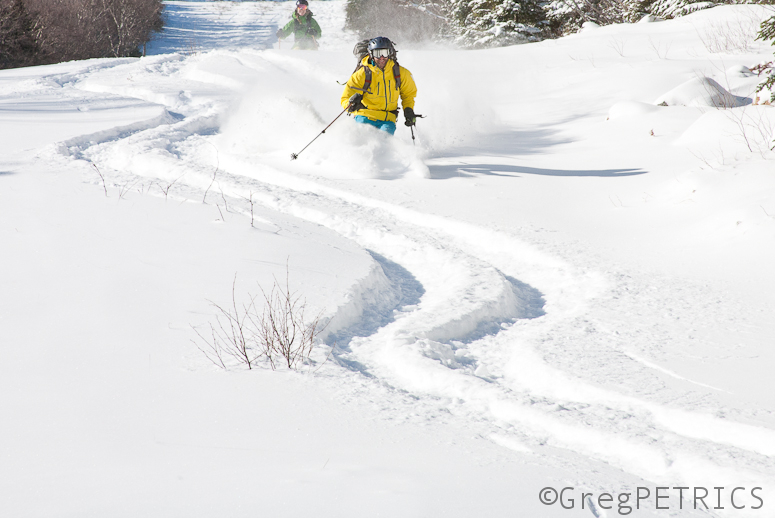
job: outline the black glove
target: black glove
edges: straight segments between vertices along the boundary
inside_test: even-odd
[[[306,34],[312,36],[316,36],[316,31],[314,27],[310,26],[306,28]]]
[[[409,127],[414,126],[416,122],[416,117],[412,108],[408,107],[406,107],[402,110],[404,110],[405,121],[405,125]]]
[[[351,113],[358,110],[366,108],[362,101],[364,95],[360,93],[356,93],[350,97],[348,107],[347,109],[348,113]]]

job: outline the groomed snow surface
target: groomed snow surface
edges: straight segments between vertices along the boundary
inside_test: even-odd
[[[775,190],[775,108],[756,102],[754,65],[772,58],[772,47],[754,40],[759,22],[773,13],[764,6],[721,6],[669,21],[597,27],[558,40],[482,51],[399,45],[399,58],[418,83],[416,140],[401,123],[393,139],[342,116],[294,161],[289,160],[341,113],[338,96],[355,63],[350,51],[357,38],[344,30],[344,1],[311,2],[324,33],[319,52],[296,52],[273,36],[294,9],[291,2],[166,2],[167,27],[141,59],[104,59],[0,71],[0,504],[3,517],[562,517],[773,516],[775,512]],[[195,331],[215,322],[217,305],[242,304],[284,279],[328,325],[310,363],[295,371],[213,365]],[[560,506],[540,503],[568,486]]]

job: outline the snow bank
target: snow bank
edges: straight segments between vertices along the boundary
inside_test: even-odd
[[[775,109],[768,106],[756,106],[750,105],[743,108],[714,110],[703,114],[677,139],[676,143],[695,150],[707,162],[724,161],[721,149],[729,159],[736,154],[753,152],[759,154],[767,152],[772,147],[775,134]]]
[[[658,108],[651,104],[634,101],[621,101],[610,107],[608,114],[608,119],[613,120],[624,118],[636,117],[657,112]]]
[[[329,320],[321,339],[330,341],[332,337],[341,337],[346,340],[352,335],[366,336],[373,333],[376,329],[385,323],[385,315],[390,315],[402,300],[402,294],[399,287],[391,284],[379,263],[372,260],[368,274],[360,279],[347,290],[343,304],[336,308]]]
[[[752,103],[752,99],[734,95],[725,89],[714,79],[707,77],[699,77],[687,81],[656,99],[654,103],[659,105],[674,106],[689,106],[723,108],[731,108],[744,106]]]

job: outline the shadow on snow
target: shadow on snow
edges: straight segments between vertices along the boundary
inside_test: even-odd
[[[404,307],[418,304],[425,291],[421,283],[407,270],[400,265],[372,251],[367,250],[380,265],[394,292],[398,294],[398,300],[396,304],[387,308],[374,305],[365,308],[358,323],[328,337],[325,342],[329,344],[336,344],[333,356],[336,361],[347,368],[369,376],[366,366],[361,363],[342,357],[351,351],[349,344],[354,337],[365,337],[374,334],[381,328],[395,321],[394,312]]]
[[[436,150],[431,150],[429,158],[446,158],[458,156],[498,156],[531,155],[543,152],[548,148],[573,142],[572,140],[558,138],[555,130],[542,128],[527,130],[511,130],[492,133],[478,133],[476,137],[470,137],[463,143],[446,146]]]
[[[224,48],[224,41],[228,41],[229,47],[251,47],[260,49],[271,48],[273,43],[277,41],[275,34],[278,26],[272,15],[265,10],[259,1],[255,3],[253,16],[242,18],[234,16],[232,12],[224,11],[218,19],[211,19],[209,10],[200,8],[195,1],[191,5],[167,4],[163,12],[164,22],[164,36],[148,43],[146,51],[147,55],[154,55],[178,52],[194,53]],[[288,20],[282,20],[283,24]]]
[[[462,177],[473,177],[481,175],[512,177],[518,178],[525,174],[565,177],[621,177],[645,174],[647,171],[639,169],[613,169],[591,170],[569,170],[547,169],[512,165],[490,164],[457,164],[453,165],[428,165],[432,179],[446,179]]]
[[[447,340],[448,343],[458,342],[464,344],[468,344],[483,338],[489,335],[495,335],[502,329],[518,320],[533,319],[538,318],[546,314],[544,309],[545,301],[543,294],[535,288],[519,280],[509,276],[504,276],[510,286],[518,303],[518,308],[513,317],[509,318],[500,317],[489,320],[482,320],[473,331],[463,336],[457,337],[452,340]]]
[[[419,304],[425,291],[421,283],[407,270],[400,265],[372,251],[368,251],[375,260],[379,263],[398,298],[397,302],[390,307],[375,305],[365,308],[358,323],[327,337],[326,343],[330,345],[335,344],[333,358],[338,364],[367,376],[372,376],[364,364],[347,358],[351,351],[350,344],[354,337],[366,337],[376,333],[379,329],[395,321],[395,313],[401,311],[405,308]],[[518,302],[519,309],[512,318],[499,318],[483,321],[471,332],[463,336],[456,337],[448,342],[468,343],[499,332],[504,326],[521,319],[534,319],[544,315],[545,300],[543,294],[535,288],[512,277],[505,276]]]

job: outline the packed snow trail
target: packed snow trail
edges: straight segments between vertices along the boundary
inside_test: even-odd
[[[692,405],[663,400],[659,371],[613,344],[647,342],[651,337],[605,316],[620,310],[642,311],[637,300],[619,292],[610,275],[580,269],[509,234],[412,209],[350,191],[329,178],[381,178],[411,182],[428,174],[421,156],[402,138],[390,139],[358,127],[346,119],[326,133],[298,164],[289,164],[290,138],[313,136],[339,111],[335,103],[340,87],[334,81],[352,63],[346,52],[317,54],[315,63],[297,55],[245,50],[213,52],[197,56],[165,55],[85,69],[81,77],[53,78],[91,95],[120,96],[163,105],[166,112],[139,124],[74,138],[58,146],[59,153],[91,165],[113,185],[164,186],[178,197],[207,201],[248,215],[251,202],[328,227],[403,270],[418,286],[415,299],[398,300],[399,287],[376,295],[374,322],[336,330],[344,340],[335,352],[337,364],[326,364],[320,374],[347,379],[347,369],[354,365],[376,385],[383,383],[417,397],[423,407],[449,410],[462,430],[475,423],[506,445],[575,466],[581,482],[593,486],[584,457],[597,459],[647,480],[687,485],[759,485],[773,482],[775,433],[771,428],[721,419],[711,414],[724,409],[711,401],[706,411],[691,411]],[[573,359],[596,370],[579,376],[563,366]],[[555,347],[553,364],[541,352],[543,347]],[[594,384],[596,373],[606,373],[611,383]],[[455,150],[437,141],[436,155]],[[567,450],[575,454],[559,458],[554,448]]]

